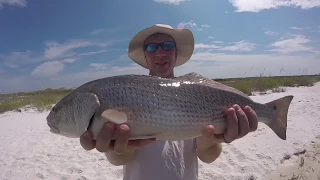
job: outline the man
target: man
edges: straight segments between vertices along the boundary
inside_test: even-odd
[[[249,106],[242,109],[236,104],[226,112],[227,130],[223,135],[218,136],[214,134],[214,127],[210,125],[204,129],[203,136],[193,139],[182,141],[155,141],[154,139],[127,141],[130,134],[130,129],[127,125],[123,124],[117,127],[110,123],[106,123],[99,135],[96,142],[92,140],[92,132],[86,132],[81,136],[80,141],[84,149],[89,150],[96,148],[99,152],[105,152],[109,162],[115,165],[124,165],[124,180],[164,180],[162,179],[171,180],[193,180],[197,179],[198,173],[198,158],[205,163],[211,163],[218,158],[222,150],[222,143],[225,142],[229,143],[236,139],[240,138],[257,129],[257,115]],[[131,41],[129,45],[129,57],[138,64],[145,68],[150,69],[148,74],[166,78],[174,78],[174,67],[181,65],[187,62],[192,55],[194,48],[194,38],[192,32],[187,29],[174,29],[167,25],[158,24],[145,29],[138,33]],[[117,139],[114,143],[110,142],[111,137],[115,132]]]

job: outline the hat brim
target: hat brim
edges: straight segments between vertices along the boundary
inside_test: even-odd
[[[176,43],[177,49],[177,58],[175,66],[179,66],[187,62],[191,57],[193,53],[194,49],[194,37],[192,32],[188,29],[170,29],[170,28],[155,26],[157,27],[150,27],[143,30],[136,34],[130,42],[129,45],[128,52],[128,56],[135,62],[143,67],[148,69],[148,66],[146,61],[145,58],[143,46],[146,38],[151,35],[155,33],[163,33],[172,36]]]

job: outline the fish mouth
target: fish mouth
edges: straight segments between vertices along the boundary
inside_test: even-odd
[[[50,132],[55,134],[59,134],[60,132],[57,127],[52,124],[48,122],[47,123],[50,128]]]
[[[92,124],[94,119],[95,114],[94,112],[89,121],[89,123],[87,129],[88,130],[89,130]]]

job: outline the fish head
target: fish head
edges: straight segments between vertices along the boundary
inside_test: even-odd
[[[61,100],[54,106],[53,106],[46,119],[51,133],[60,135],[68,137],[74,137],[76,138],[82,135],[87,129],[90,124],[92,118],[100,106],[98,97],[92,93],[82,92],[84,93],[72,93],[65,97]]]
[[[73,119],[70,114],[71,112],[70,105],[65,103],[67,101],[63,100],[61,101],[51,108],[51,110],[48,115],[46,119],[47,121],[47,125],[49,126],[50,130],[50,132],[56,134],[61,135],[61,133],[60,129],[64,127],[64,123],[67,122],[73,122]]]

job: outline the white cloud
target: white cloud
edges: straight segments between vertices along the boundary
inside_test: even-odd
[[[195,72],[200,74],[209,78],[223,78],[238,77],[267,75],[280,75],[281,68],[282,70],[281,75],[315,74],[319,73],[320,61],[317,60],[320,58],[320,53],[315,53],[307,55],[281,55],[259,54],[246,54],[248,55],[204,52],[194,54],[189,62],[182,66],[176,67],[176,76],[191,72]],[[76,72],[68,72],[60,73],[63,69],[63,63],[59,62],[50,62],[37,68],[34,72],[34,74],[39,75],[34,77],[46,75],[47,78],[34,78],[31,76],[19,77],[21,76],[6,78],[0,75],[0,89],[5,92],[38,90],[41,87],[45,88],[50,87],[54,88],[65,87],[76,87],[82,84],[95,79],[111,76],[125,74],[148,74],[147,70],[133,63],[123,67],[107,64],[93,63],[86,69]]]
[[[76,58],[69,58],[62,60],[62,62],[67,63],[72,63],[76,61],[78,59]]]
[[[282,7],[292,7],[296,8],[298,7],[302,9],[307,9],[320,7],[320,0],[229,0],[230,3],[236,8],[236,12],[259,12],[263,10],[272,9],[276,9]]]
[[[97,46],[99,48],[103,48],[107,46],[112,45],[112,41],[108,42],[99,42],[91,40],[71,40],[64,43],[59,43],[55,41],[49,41],[45,42],[46,48],[43,54],[37,54],[28,50],[23,52],[13,52],[9,54],[0,54],[0,58],[5,66],[12,68],[17,68],[24,64],[37,63],[45,61],[53,61],[64,59],[69,59],[69,64],[72,58],[72,62],[79,59],[83,56],[89,56],[104,53],[109,51],[104,49],[95,51],[90,51],[79,53],[73,51],[79,48],[90,47]]]
[[[204,25],[201,25],[201,27],[207,28],[212,27],[206,24],[202,24]]]
[[[24,64],[28,64],[37,62],[41,62],[44,58],[39,56],[36,56],[36,54],[28,50],[27,51],[21,52],[11,52],[11,53],[6,55],[4,54],[0,54],[0,60],[2,60],[3,64],[8,67],[11,68],[17,68],[21,65]]]
[[[275,36],[280,34],[278,33],[273,31],[267,30],[266,31],[265,29],[264,34],[271,36]]]
[[[256,46],[256,44],[255,43],[251,43],[243,40],[241,41],[240,41],[232,43],[234,45],[228,46],[224,46],[226,47],[219,48],[219,50],[226,51],[249,51],[253,50]]]
[[[187,22],[183,22],[179,23],[178,28],[197,28],[197,24],[191,21]]]
[[[191,20],[191,21],[188,22],[184,21],[180,23],[179,23],[177,28],[180,29],[185,28],[194,29],[198,31],[203,31],[205,27],[206,28],[210,28],[210,26],[206,24],[200,25],[200,26],[196,24],[196,23]]]
[[[108,64],[102,63],[92,63],[91,62],[90,67],[92,67],[97,70],[101,70],[106,69],[108,68]]]
[[[219,44],[224,43],[221,41],[212,41],[212,43]]]
[[[291,27],[290,28],[290,29],[299,31],[312,32],[320,32],[319,28],[320,28],[319,26],[313,27],[297,27],[293,26]]]
[[[212,43],[217,44],[219,44],[224,43],[222,41],[214,40],[216,38],[212,36],[208,36],[208,38],[212,40]]]
[[[52,80],[50,84],[54,87],[70,87],[78,86],[86,82],[97,79],[106,77],[111,76],[126,74],[148,74],[147,70],[134,63],[130,64],[126,66],[113,66],[108,64],[96,63],[92,63],[89,68],[85,69],[84,70],[79,72],[66,74],[59,76],[57,76],[50,79]]]
[[[303,73],[311,74],[315,74],[319,73],[320,61],[318,61],[320,54],[304,55],[297,55],[293,56],[287,55],[254,54],[243,55],[239,54],[209,53],[211,52],[202,52],[200,53],[195,53],[192,57],[190,61],[184,65],[180,67],[176,68],[177,75],[179,75],[194,71],[203,75],[210,78],[222,78],[239,77],[252,76],[267,75],[265,76],[274,75],[280,75],[280,71],[282,67],[283,69],[281,75],[299,75]]]
[[[297,30],[304,30],[311,29],[311,27],[290,27],[290,29]]]
[[[153,0],[156,2],[166,4],[175,5],[179,5],[184,2],[188,1],[192,1],[190,0]]]
[[[299,35],[292,35],[291,37],[287,38],[280,38],[282,39],[269,45],[269,47],[271,47],[275,48],[268,51],[274,51],[282,53],[304,52],[315,52],[313,47],[306,45],[311,42],[312,42],[311,40],[306,38],[305,36]]]
[[[91,32],[90,31],[90,35],[107,34],[108,34],[116,32],[116,31],[120,29],[116,28],[104,28],[102,29],[97,29]]]
[[[99,54],[104,53],[109,51],[107,50],[99,50],[101,51],[96,51],[81,53],[79,53],[78,56],[86,56]]]
[[[25,7],[27,6],[27,1],[25,0],[0,0],[0,9],[2,9],[4,5],[12,6]]]
[[[4,60],[3,61],[4,65],[11,68],[16,68],[19,66],[16,64],[23,62],[23,61],[27,61],[31,59],[31,53],[30,51],[26,51],[24,52],[13,52],[9,55],[6,56],[2,55],[1,54],[0,58]]]
[[[226,51],[249,51],[253,50],[256,46],[256,44],[255,43],[251,43],[244,40],[240,41],[231,43],[229,43],[233,45],[222,46],[222,42],[220,41],[213,41],[212,43],[208,44],[198,43],[200,44],[195,44],[195,49],[198,50],[208,49],[209,50]],[[218,44],[220,45],[217,45]]]
[[[318,25],[318,26],[310,30],[309,32],[320,32],[320,25]]]
[[[45,51],[44,55],[46,59],[54,59],[64,57],[70,57],[76,54],[72,51],[75,49],[85,47],[93,46],[97,46],[104,47],[112,44],[106,43],[99,43],[87,40],[71,40],[64,43],[59,43],[55,41],[49,41],[45,42],[45,44],[47,47]]]
[[[46,62],[36,67],[32,72],[32,76],[39,77],[48,77],[53,76],[60,72],[64,70],[65,66],[62,62],[58,61],[48,61],[50,62]]]
[[[214,44],[205,44],[201,43],[199,44],[195,44],[195,49],[215,49],[220,47]]]

